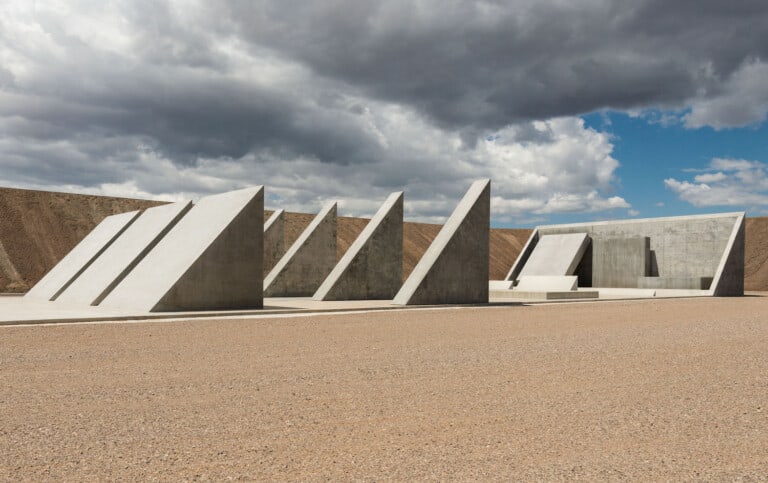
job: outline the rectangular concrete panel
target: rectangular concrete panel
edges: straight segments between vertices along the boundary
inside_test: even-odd
[[[331,202],[324,207],[264,279],[264,295],[268,297],[289,297],[312,296],[317,290],[336,264],[336,224],[337,207],[336,202]]]
[[[133,211],[107,217],[100,223],[34,286],[28,292],[25,296],[33,299],[54,300],[110,246],[120,235],[139,215],[141,211]]]
[[[515,287],[514,290],[537,292],[541,291],[548,292],[559,292],[573,290],[577,290],[577,276],[521,276],[518,283]]]
[[[547,235],[540,237],[527,262],[520,272],[519,277],[530,276],[564,276],[573,274],[589,244],[590,240],[586,233],[573,233],[571,234],[559,234]]]
[[[141,260],[182,217],[192,206],[191,200],[154,207],[145,210],[75,281],[58,297],[57,301],[76,303],[87,305],[97,305]]]
[[[145,311],[218,310],[262,308],[263,304],[261,280],[263,256],[262,237],[253,235],[263,233],[263,211],[264,191],[262,186],[204,197],[177,223],[99,305]]]
[[[572,233],[587,233],[595,244],[597,240],[606,239],[648,237],[650,241],[650,276],[672,279],[679,281],[686,279],[694,281],[695,289],[700,289],[697,280],[713,278],[709,291],[710,295],[743,295],[744,252],[743,245],[743,212],[643,219],[608,221],[562,225],[537,226],[525,248],[511,269],[508,278],[520,273],[538,240],[545,235]],[[578,267],[579,286],[597,286],[598,281],[592,279],[592,259]],[[583,261],[596,256],[590,247]],[[582,280],[589,280],[589,284],[583,284]]]
[[[263,238],[264,252],[264,276],[266,276],[281,258],[285,251],[285,211],[282,209],[274,211],[264,226]]]
[[[403,191],[391,194],[343,256],[312,297],[316,300],[342,300],[393,299],[402,283],[403,237]]]
[[[592,243],[592,287],[609,287],[638,288],[638,278],[650,275],[651,270],[650,245],[650,237],[643,237],[634,236],[621,238],[595,238]]]
[[[418,263],[393,300],[394,305],[467,304],[488,302],[489,286],[490,187],[490,179],[475,181]]]

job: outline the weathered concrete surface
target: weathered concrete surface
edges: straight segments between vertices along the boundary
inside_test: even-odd
[[[264,295],[268,297],[291,297],[312,296],[336,265],[336,228],[337,206],[336,202],[330,202],[323,208],[270,272],[264,279]]]
[[[488,303],[489,289],[489,265],[488,261],[489,249],[490,215],[490,179],[475,181],[438,234],[393,300],[394,304],[405,305]]]
[[[512,290],[514,282],[505,280],[489,280],[489,291],[500,290]]]
[[[529,241],[510,271],[512,277],[521,270],[539,238],[545,235],[567,233],[587,233],[592,239],[593,244],[600,238],[650,237],[651,276],[696,279],[700,277],[714,277],[710,291],[711,295],[743,295],[743,274],[744,266],[743,231],[739,230],[745,214],[740,212],[717,214],[598,222],[563,225],[539,226],[532,234]],[[581,264],[577,270],[580,287],[596,285],[592,279],[591,262]]]
[[[264,190],[261,186],[201,198],[194,206],[101,303],[100,306],[132,308],[136,310],[153,311],[208,310],[261,308],[263,304],[261,284],[263,255],[262,238],[253,234],[263,232],[263,210]]]
[[[98,225],[35,285],[25,296],[33,299],[54,300],[110,246],[114,241],[139,215],[141,211],[133,211],[107,217]]]
[[[520,277],[517,285],[515,286],[515,290],[536,292],[541,291],[548,291],[557,292],[575,290],[577,289],[578,276],[543,276],[527,275]]]
[[[192,206],[191,200],[150,208],[146,210],[76,279],[58,296],[57,301],[89,305],[97,305],[141,260],[180,219]]]
[[[263,237],[264,253],[263,271],[265,276],[270,272],[283,255],[285,251],[285,210],[280,209],[273,212],[270,217],[264,225]]]
[[[682,289],[709,290],[712,282],[712,277],[691,277],[687,278],[677,277],[639,277],[637,281],[637,287],[643,289]]]
[[[533,249],[529,259],[522,269],[518,277],[531,276],[558,276],[573,275],[590,241],[586,233],[571,233],[569,234],[554,234],[541,236]]]
[[[745,268],[744,264],[745,252],[745,214],[741,213],[737,218],[735,222],[731,233],[709,290],[711,295],[718,296],[740,296],[744,294],[744,274]]]
[[[518,299],[523,300],[566,300],[589,299],[595,299],[599,298],[599,291],[580,291],[572,290],[558,291],[536,290],[492,290],[489,294],[489,298],[494,301],[514,300]]]
[[[596,237],[592,242],[592,287],[638,288],[638,278],[651,275],[650,237],[644,236],[629,236],[622,238],[610,238]],[[669,287],[673,288],[694,288],[692,287]]]
[[[392,299],[397,293],[402,283],[403,241],[403,192],[391,193],[355,241],[345,253],[313,296],[314,300],[335,300]]]

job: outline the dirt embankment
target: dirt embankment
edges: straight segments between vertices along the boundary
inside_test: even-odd
[[[155,206],[163,202],[98,196],[0,188],[0,292],[25,292],[35,283],[103,218],[112,214]],[[746,220],[745,290],[768,290],[768,217],[759,217]],[[531,233],[530,229],[492,229],[490,239],[490,279],[503,279]],[[407,222],[404,226],[403,255],[403,276],[407,277],[439,231],[441,225]],[[337,229],[337,258],[340,258],[363,229],[368,219],[339,217]],[[313,214],[287,213],[285,226],[286,248],[295,241],[314,216]]]
[[[109,197],[4,188],[0,188],[0,292],[24,292],[32,286],[63,257],[97,224],[108,215],[155,206],[162,202]]]

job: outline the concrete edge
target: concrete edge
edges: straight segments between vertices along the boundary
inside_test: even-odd
[[[508,281],[514,282],[524,266],[538,241],[539,237],[538,232],[538,227],[533,229],[533,230],[526,243],[504,279]]]
[[[745,224],[746,212],[740,212],[735,222],[730,236],[728,242],[719,262],[718,267],[715,273],[708,292],[710,296],[714,296],[720,283],[722,276],[735,243],[741,229]]]

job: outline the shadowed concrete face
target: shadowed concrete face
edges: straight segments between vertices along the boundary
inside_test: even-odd
[[[592,287],[659,288],[664,287],[642,287],[639,280],[651,273],[650,242],[650,237],[629,236],[622,238],[594,238],[592,246]],[[671,288],[693,288],[689,286],[685,287],[668,287]]]
[[[586,233],[572,233],[570,234],[556,234],[542,236],[536,245],[530,257],[520,273],[520,277],[529,276],[560,276],[573,275],[586,250],[590,240]]]
[[[263,233],[264,241],[264,277],[268,274],[284,254],[285,234],[285,213],[284,209],[279,209],[272,213],[272,214],[265,224]]]
[[[81,274],[96,260],[139,215],[139,210],[126,213],[108,216],[98,225],[56,265],[24,296],[31,298],[46,300],[54,300]]]
[[[402,283],[403,232],[403,191],[391,194],[338,263],[313,296],[314,300],[350,300],[373,299],[390,299],[394,297]]]
[[[271,297],[312,296],[336,264],[336,202],[331,202],[324,207],[264,279],[264,296]]]
[[[261,281],[263,253],[262,237],[253,235],[263,233],[263,186],[241,190],[202,198],[170,231],[102,302],[99,306],[128,308],[147,311],[171,311],[262,308],[263,304]]]
[[[489,246],[490,224],[490,180],[475,181],[420,260],[393,300],[393,304],[402,305],[456,304],[469,303],[487,303],[489,290]]]
[[[192,206],[191,200],[150,208],[145,211],[57,298],[58,301],[94,305],[98,304],[141,260],[178,221]]]

